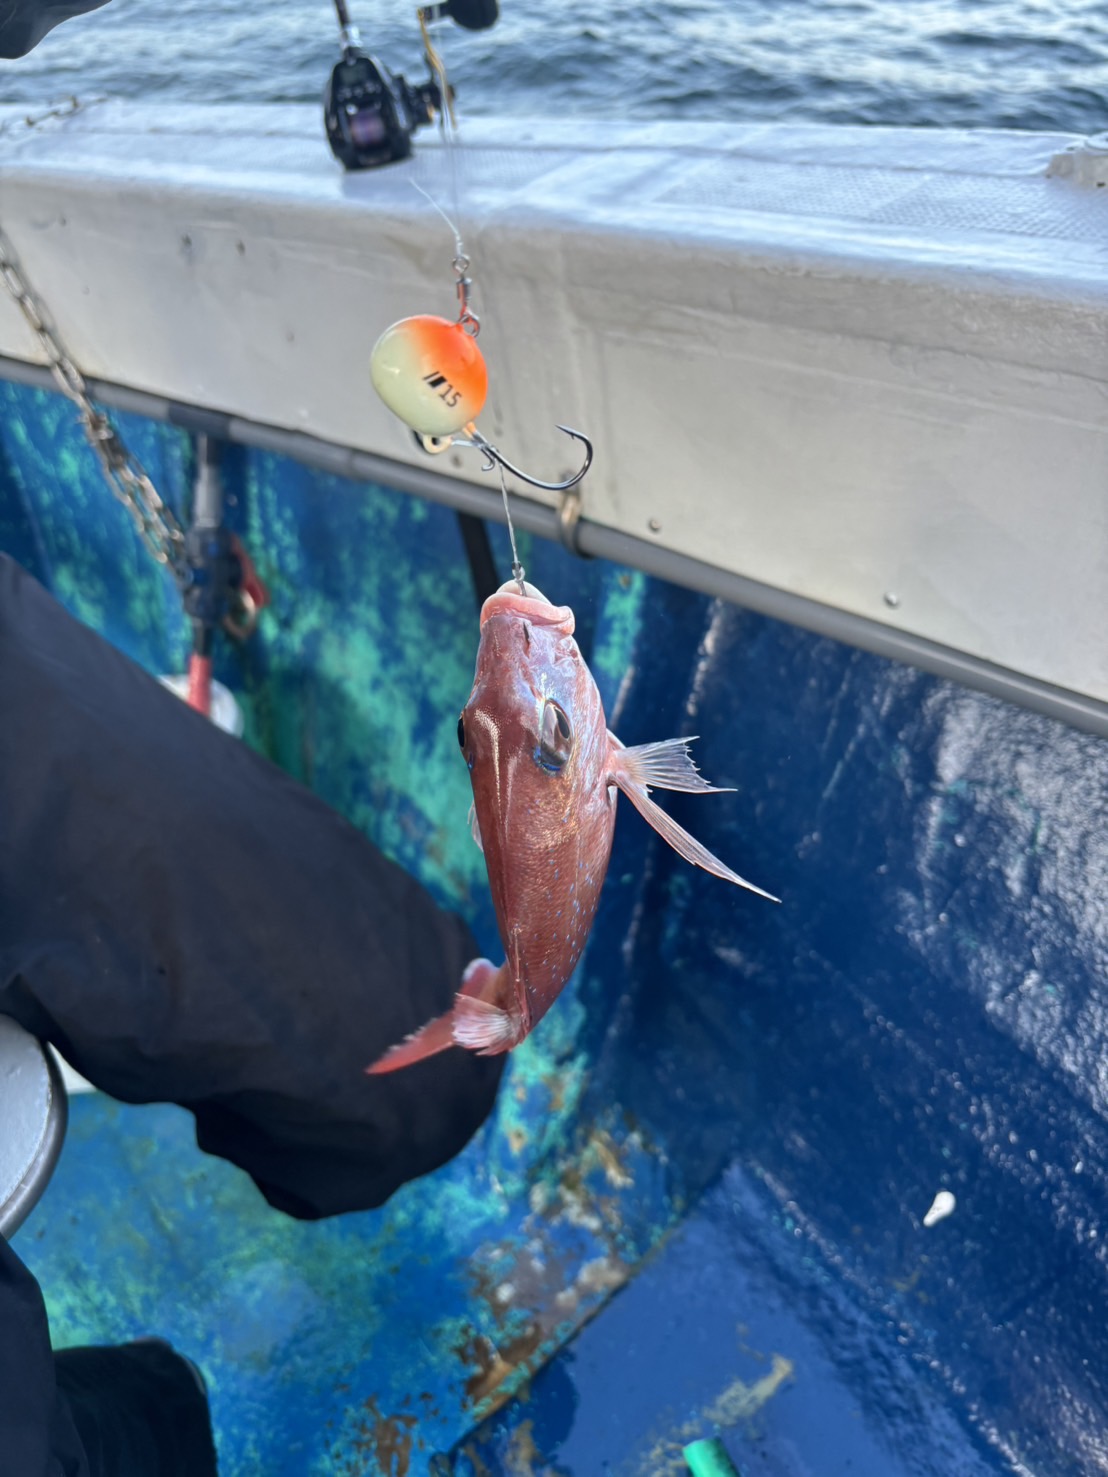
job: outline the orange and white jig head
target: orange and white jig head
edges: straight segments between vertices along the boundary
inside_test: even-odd
[[[479,415],[487,398],[488,376],[484,357],[476,342],[480,322],[469,308],[468,260],[460,254],[454,258],[460,309],[457,322],[426,314],[405,318],[385,329],[371,353],[371,376],[374,387],[386,406],[416,433],[417,437],[446,441],[468,427]]]
[[[445,215],[455,235],[456,253],[453,262],[460,313],[456,322],[432,315],[419,315],[402,319],[384,331],[371,353],[371,382],[385,405],[412,429],[424,450],[435,455],[453,446],[475,447],[488,458],[486,471],[495,465],[534,487],[552,491],[566,491],[576,486],[590,469],[594,447],[584,434],[561,425],[557,428],[585,445],[584,464],[564,482],[543,481],[516,468],[478,430],[475,422],[487,398],[488,375],[484,357],[476,342],[481,323],[470,307],[469,259],[456,229]]]

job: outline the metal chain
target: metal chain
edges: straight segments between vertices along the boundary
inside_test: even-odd
[[[9,239],[0,226],[0,277],[40,344],[57,385],[78,409],[82,427],[113,493],[130,511],[139,535],[157,562],[168,567],[180,583],[187,573],[184,533],[174,513],[164,502],[137,457],[131,452],[108,417],[92,403],[84,376],[65,349],[42,304],[27,281]],[[26,122],[30,127],[48,117],[65,116],[81,105],[74,100]]]

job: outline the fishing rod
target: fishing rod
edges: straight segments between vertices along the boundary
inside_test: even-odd
[[[332,71],[324,92],[324,124],[331,151],[348,171],[369,168],[407,158],[412,152],[412,134],[451,106],[453,93],[431,44],[426,29],[431,22],[449,18],[465,29],[480,30],[492,27],[499,15],[498,0],[446,0],[416,9],[431,75],[426,83],[411,85],[400,73],[395,74],[362,47],[360,34],[352,20],[345,0],[334,0],[342,56]]]

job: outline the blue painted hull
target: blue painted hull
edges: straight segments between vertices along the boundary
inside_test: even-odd
[[[45,1285],[58,1342],[181,1332],[211,1376],[224,1473],[680,1473],[680,1442],[721,1429],[743,1473],[1091,1473],[1105,1470],[1106,1002],[1108,748],[1087,735],[732,607],[537,543],[522,550],[531,580],[573,608],[614,729],[628,744],[693,732],[701,771],[735,795],[663,798],[668,809],[726,862],[784,899],[779,909],[686,866],[624,806],[597,927],[573,986],[511,1065],[494,1122],[459,1162],[400,1195],[381,1215],[295,1229],[257,1203],[236,1173],[197,1154],[175,1111],[80,1103],[55,1183],[16,1244]],[[221,651],[216,675],[240,696],[250,741],[308,784],[467,918],[490,953],[497,949],[482,862],[467,833],[468,782],[453,733],[476,653],[476,606],[453,514],[388,491],[325,478],[268,455],[229,453],[230,512],[275,600],[249,646]],[[173,589],[136,543],[126,512],[109,498],[62,401],[0,386],[0,541],[68,605],[152,671],[180,670],[187,639]],[[180,505],[192,465],[182,434],[121,417],[160,488]],[[529,1292],[519,1290],[521,1258],[538,1225],[563,1264]],[[544,1364],[530,1391],[471,1436],[472,1425]],[[941,1188],[957,1197],[953,1215],[928,1228],[921,1220]],[[407,1245],[400,1282],[388,1246]],[[510,1319],[496,1313],[512,1272]],[[489,1350],[515,1371],[496,1381]],[[566,1354],[556,1349],[603,1307]],[[153,1207],[136,1234],[136,1196]]]

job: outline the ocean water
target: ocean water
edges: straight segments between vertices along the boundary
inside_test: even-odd
[[[644,4],[502,0],[500,21],[491,31],[470,34],[447,21],[438,32],[463,116],[556,112],[591,117],[812,121],[1099,132],[1108,129],[1108,0],[681,0]],[[113,0],[105,9],[66,23],[25,59],[0,65],[0,99],[38,104],[66,92],[198,102],[314,100],[318,98],[336,54],[337,26],[330,0],[176,0]],[[414,5],[396,0],[352,0],[351,9],[368,48],[412,82],[425,77]]]

